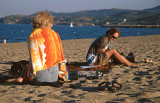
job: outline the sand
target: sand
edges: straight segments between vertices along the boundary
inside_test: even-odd
[[[0,85],[0,103],[25,103],[23,102],[31,103],[115,103],[119,102],[126,103],[132,103],[153,102],[158,103],[160,100],[160,53],[160,35],[148,36],[126,37],[120,37],[110,46],[120,52],[124,52],[127,56],[128,53],[133,52],[135,56],[135,60],[140,63],[144,59],[151,59],[154,61],[151,63],[142,63],[143,67],[130,67],[119,65],[112,66],[111,70],[98,79],[88,80],[84,83],[83,83],[81,87],[75,89],[71,88],[58,87],[46,86],[35,86],[27,84],[25,85],[14,85],[16,84],[8,85]],[[29,59],[27,47],[27,43],[23,42],[15,43],[0,44],[0,73],[6,72],[10,70],[12,61],[27,60]],[[66,59],[70,62],[85,62],[85,57],[89,47],[91,43],[94,39],[80,39],[76,40],[62,40],[64,54]],[[119,91],[113,93],[105,91],[98,91],[98,85],[100,82],[107,81],[111,82],[111,81],[115,80],[123,85],[123,88]]]

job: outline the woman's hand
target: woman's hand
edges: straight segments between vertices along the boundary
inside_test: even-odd
[[[101,52],[105,52],[105,49],[101,49]]]

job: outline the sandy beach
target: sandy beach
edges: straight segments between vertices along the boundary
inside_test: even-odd
[[[160,103],[160,35],[153,35],[151,36],[124,37],[118,38],[112,45],[111,43],[111,47],[119,51],[124,53],[126,55],[131,52],[135,54],[135,61],[139,63],[144,59],[152,59],[153,62],[146,63],[142,63],[142,66],[138,67],[130,67],[119,65],[112,66],[110,71],[97,79],[90,80],[86,80],[86,82],[82,83],[81,87],[75,89],[71,88],[58,87],[46,86],[36,86],[27,84],[25,85],[16,85],[14,84],[10,85],[0,84],[0,103],[25,103],[23,102],[30,103],[142,103],[146,102],[153,103]],[[28,60],[29,56],[27,44],[26,42],[20,42],[18,43],[9,43],[5,44],[1,43],[0,46],[0,74],[10,71],[12,61]],[[62,40],[64,55],[68,62],[85,62],[86,54],[90,45],[94,39],[79,39],[75,40]],[[104,81],[108,81],[110,82],[112,81],[115,80],[122,85],[122,89],[113,93],[106,91],[98,91],[98,84]]]

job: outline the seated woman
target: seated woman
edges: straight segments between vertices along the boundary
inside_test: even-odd
[[[125,58],[125,57],[121,55],[114,49],[108,49],[110,48],[110,44],[115,41],[118,37],[120,33],[120,31],[116,28],[113,28],[109,29],[107,32],[106,30],[106,35],[100,37],[95,40],[94,40],[89,49],[86,57],[86,60],[89,65],[107,65],[108,61],[111,57],[112,56],[119,60],[119,61],[127,66],[137,66],[137,64],[132,63]]]
[[[58,77],[63,79],[64,81],[68,80],[68,72],[65,64],[66,62],[65,58],[64,57],[62,47],[61,40],[58,34],[53,30],[51,28],[53,25],[53,17],[46,11],[41,11],[37,13],[33,19],[32,24],[34,29],[28,39],[28,46],[30,57],[30,62],[28,68],[27,68],[24,70],[19,78],[12,79],[6,80],[9,82],[16,81],[21,82],[24,80],[30,81],[33,80],[36,82],[53,82],[57,81]]]

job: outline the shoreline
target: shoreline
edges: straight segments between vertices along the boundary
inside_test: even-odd
[[[123,28],[152,28],[159,29],[160,27],[160,25],[120,25],[116,24],[118,25],[103,25],[100,27],[110,27]]]
[[[152,35],[143,35],[131,36],[126,36],[122,38],[129,37],[135,37],[148,36],[153,36],[160,35],[160,34],[156,34]],[[85,39],[83,40],[88,39],[97,39],[95,38],[81,38],[79,39],[66,39],[69,40],[80,40]],[[24,42],[6,42],[9,43],[26,43]],[[3,42],[0,42],[0,44],[3,44]],[[63,41],[67,41],[65,40],[60,40]]]
[[[25,85],[6,85],[0,84],[0,94],[1,96],[0,101],[3,103],[11,103],[34,102],[45,103],[43,102],[52,103],[63,103],[67,102],[82,103],[95,103],[95,102],[99,103],[122,102],[126,103],[149,102],[159,102],[160,100],[160,59],[160,54],[159,56],[160,50],[160,35],[150,35],[148,36],[141,36],[123,37],[119,37],[116,41],[111,44],[111,48],[118,50],[119,52],[123,52],[126,55],[131,52],[134,54],[136,62],[140,62],[144,59],[152,59],[154,62],[146,63],[142,63],[143,67],[130,67],[119,65],[112,66],[109,72],[103,74],[103,76],[96,79],[91,80],[87,79],[85,83],[82,83],[80,87],[75,89],[71,88],[67,88],[59,87],[60,88],[49,86],[36,86],[27,84]],[[0,73],[8,72],[10,70],[12,61],[29,60],[29,55],[28,51],[27,42],[16,42],[12,43],[5,43],[7,44],[0,43]],[[85,62],[85,57],[90,45],[95,38],[90,39],[82,39],[62,40],[63,51],[65,59],[69,62]],[[122,89],[113,93],[106,91],[98,91],[98,84],[104,81],[111,82],[115,80],[122,85]]]

